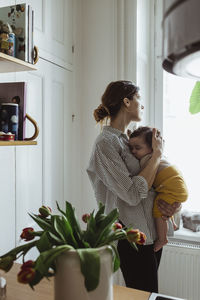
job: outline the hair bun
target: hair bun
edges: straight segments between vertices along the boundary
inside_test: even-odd
[[[98,109],[95,109],[93,114],[96,121],[96,122],[100,122],[101,121],[106,117],[110,115],[108,108],[101,104],[96,108]]]

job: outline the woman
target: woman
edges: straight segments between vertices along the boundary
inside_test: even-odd
[[[162,139],[156,136],[156,129],[153,130],[152,146],[153,152],[152,156],[145,168],[141,172],[139,162],[131,153],[128,144],[128,139],[124,131],[131,121],[139,122],[141,120],[144,107],[140,102],[139,89],[131,81],[118,81],[109,83],[102,97],[102,102],[94,112],[94,119],[102,124],[106,120],[110,121],[109,126],[104,126],[102,131],[97,138],[94,145],[87,171],[93,187],[97,201],[101,201],[105,204],[107,213],[117,207],[119,211],[120,220],[123,225],[136,227],[147,235],[146,246],[138,246],[138,252],[133,249],[127,241],[119,241],[118,247],[121,263],[121,268],[127,287],[130,287],[151,292],[158,292],[158,286],[157,273],[162,251],[154,252],[154,242],[156,239],[156,232],[152,213],[153,203],[155,196],[155,191],[151,188],[159,165],[162,152]],[[168,217],[174,214],[179,204],[173,206],[161,201],[159,207],[163,215]]]

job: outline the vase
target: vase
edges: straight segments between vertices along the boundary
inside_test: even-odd
[[[112,259],[112,255],[110,251],[105,247],[101,247],[96,249],[98,249],[100,256],[100,274],[99,283],[96,289],[92,291],[88,292],[85,287],[84,282],[84,277],[81,272],[79,256],[75,250],[71,250],[61,255],[58,260],[57,265],[57,271],[54,280],[54,284],[55,300],[113,300],[113,282]]]

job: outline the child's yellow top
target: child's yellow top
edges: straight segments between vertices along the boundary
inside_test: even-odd
[[[155,190],[158,194],[155,199],[154,204],[153,213],[154,217],[161,217],[162,215],[157,206],[157,200],[160,199],[164,200],[168,203],[171,204],[175,202],[182,202],[186,201],[188,197],[188,193],[186,185],[184,180],[179,170],[174,166],[170,166],[161,170],[157,175],[154,181],[153,187],[154,185]]]

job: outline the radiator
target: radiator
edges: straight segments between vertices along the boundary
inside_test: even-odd
[[[161,262],[159,269],[159,291],[160,293],[182,298],[189,300],[200,300],[200,245],[196,244],[175,243],[173,242],[164,247]]]

